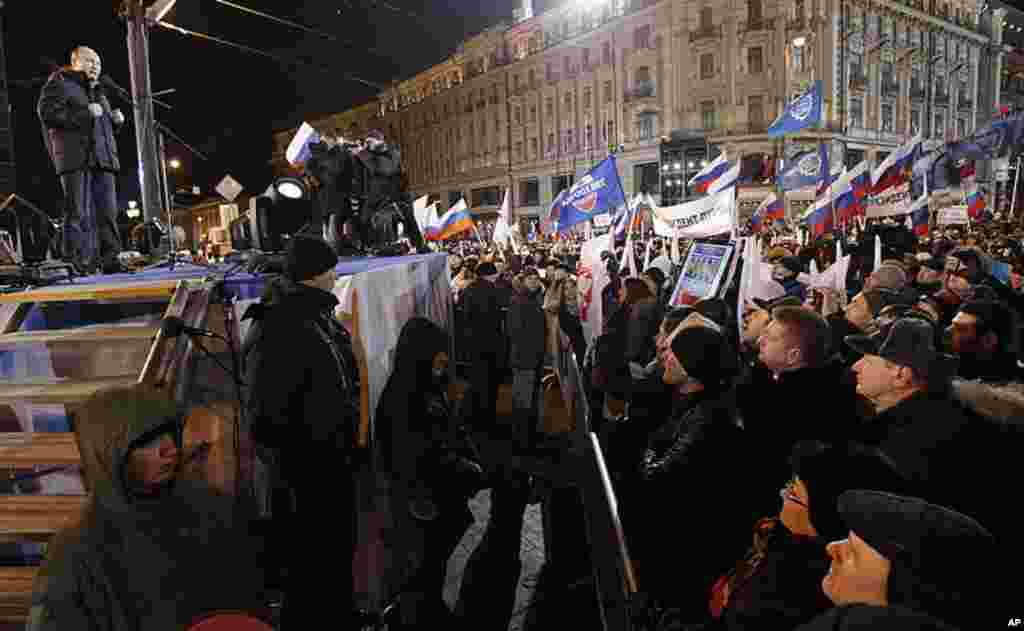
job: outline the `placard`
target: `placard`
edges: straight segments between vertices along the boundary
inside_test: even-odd
[[[938,210],[937,223],[940,225],[964,225],[969,224],[969,216],[967,206],[963,205],[959,205]]]
[[[697,242],[690,249],[669,304],[675,306],[690,305],[701,299],[713,297],[717,294],[734,249],[733,245],[722,245]]]

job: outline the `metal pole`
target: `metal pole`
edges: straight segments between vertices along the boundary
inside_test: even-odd
[[[127,0],[124,6],[124,15],[127,26],[127,44],[129,56],[137,147],[140,176],[140,187],[144,217],[146,221],[159,218],[161,213],[158,152],[154,126],[154,106],[151,97],[151,87],[149,67],[148,30],[143,3],[138,0]]]
[[[1014,217],[1015,207],[1015,203],[1017,196],[1017,189],[1020,177],[1021,160],[1021,156],[1018,156],[1015,175],[1014,185],[1012,194],[1010,211],[1009,216],[1010,220]]]

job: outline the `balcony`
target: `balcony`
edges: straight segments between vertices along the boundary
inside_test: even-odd
[[[703,27],[690,32],[690,42],[696,42],[713,39],[722,39],[722,30],[721,26],[712,26],[710,27]]]
[[[885,97],[895,98],[899,96],[900,89],[900,85],[892,79],[883,79],[881,86],[881,94]]]

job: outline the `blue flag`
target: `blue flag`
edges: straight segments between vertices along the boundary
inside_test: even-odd
[[[790,160],[785,161],[781,175],[779,179],[781,189],[786,191],[804,188],[815,185],[820,181],[820,156],[817,149],[799,153]]]
[[[822,95],[821,80],[816,80],[809,90],[786,106],[782,113],[770,127],[767,132],[769,136],[775,137],[790,133],[794,133],[809,127],[815,126],[820,123],[822,114]]]
[[[617,211],[626,204],[625,197],[617,170],[615,157],[610,155],[592,169],[569,189],[557,200],[558,232],[565,232],[573,226],[581,222],[586,221],[599,214]]]

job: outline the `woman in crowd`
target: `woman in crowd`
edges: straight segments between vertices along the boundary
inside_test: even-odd
[[[380,469],[388,475],[395,540],[393,545],[394,577],[390,583],[399,593],[400,629],[427,629],[450,621],[451,613],[442,600],[448,560],[465,531],[474,521],[466,501],[481,488],[482,474],[471,445],[455,422],[447,391],[450,342],[447,333],[426,318],[410,319],[403,328],[397,344],[393,371],[380,398],[375,423],[379,429]]]

